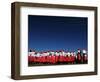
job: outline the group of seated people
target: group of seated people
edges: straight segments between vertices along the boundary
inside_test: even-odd
[[[78,49],[78,51],[77,52],[73,52],[59,51],[52,51],[40,52],[32,51],[31,49],[28,55],[28,61],[29,63],[38,64],[61,64],[59,63],[66,64],[75,64],[80,63],[78,64],[87,63],[88,57],[87,59],[87,54],[86,50],[82,50],[82,51]]]

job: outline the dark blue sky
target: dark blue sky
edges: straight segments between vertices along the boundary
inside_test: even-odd
[[[28,18],[28,49],[34,49],[39,51],[52,50],[65,50],[74,51],[78,49],[87,49],[87,24],[88,20],[87,18],[79,17],[65,17],[49,16],[43,16],[29,15]]]

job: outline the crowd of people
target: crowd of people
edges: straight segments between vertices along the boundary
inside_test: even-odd
[[[79,49],[75,52],[68,52],[63,50],[57,51],[49,51],[41,52],[37,52],[33,50],[30,50],[28,54],[28,63],[31,64],[86,64],[88,62],[88,58],[87,51],[85,50],[79,50]]]

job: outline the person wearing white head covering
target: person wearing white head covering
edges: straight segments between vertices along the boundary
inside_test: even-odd
[[[86,50],[83,50],[83,53],[86,54]]]
[[[51,51],[51,55],[54,55],[54,51]]]
[[[35,56],[35,51],[33,51],[32,54],[32,56]]]
[[[38,52],[34,55],[37,57],[41,56],[40,55],[40,53]]]
[[[30,50],[28,53],[28,56],[34,56],[35,52],[35,51]]]
[[[46,56],[49,56],[49,52],[48,53],[47,51]]]
[[[64,63],[66,64],[67,59],[66,61],[66,59],[67,53],[68,52],[64,51],[63,56]]]
[[[60,50],[59,52],[59,56],[63,55],[62,54]]]
[[[71,62],[72,64],[76,63],[76,53],[75,52],[71,52]]]
[[[47,50],[45,53],[45,63],[48,64],[48,60],[49,52]]]
[[[83,50],[83,63],[87,63],[88,58],[87,60],[87,54],[86,50]]]
[[[75,51],[73,54],[75,57],[77,56]]]
[[[67,56],[66,59],[67,63],[70,63],[71,56],[70,58],[71,55],[71,52],[67,52]]]
[[[64,56],[67,56],[67,51],[65,51],[64,54]]]
[[[72,53],[74,54],[75,61],[73,62],[76,63],[77,59],[77,53],[76,52]]]
[[[35,54],[37,64],[38,62],[39,64],[39,61],[40,53],[38,52],[36,53]]]
[[[55,53],[55,62],[58,63],[59,61],[59,52],[57,50]]]
[[[43,55],[46,56],[47,56],[47,52],[44,52]]]
[[[67,56],[71,54],[68,52],[66,52],[65,63],[68,64],[69,62],[69,56]]]
[[[71,56],[75,55],[73,54],[75,53],[71,52]]]
[[[62,52],[62,56],[65,56],[65,53],[63,49]]]
[[[67,55],[70,56],[70,52],[68,52]]]
[[[82,50],[78,49],[78,53],[82,52],[80,51]]]
[[[40,56],[39,54],[39,63],[42,63],[42,56],[43,56],[42,52],[39,52]]]
[[[40,61],[43,65],[44,61],[44,52],[39,53],[41,54],[40,57]]]
[[[73,59],[73,52],[70,52],[70,62],[72,65]]]
[[[59,54],[56,50],[55,55],[58,56],[59,56]]]
[[[59,54],[59,63],[62,63],[63,62],[63,58],[62,55],[63,57],[62,52],[60,49]]]
[[[29,63],[33,63],[35,58],[35,51],[30,50],[28,53],[28,59]]]
[[[28,56],[32,56],[32,52],[28,52]]]
[[[82,60],[81,51],[82,50],[78,49],[77,56],[77,63],[81,64]]]
[[[32,63],[32,51],[31,49],[28,53],[28,62],[29,64]]]

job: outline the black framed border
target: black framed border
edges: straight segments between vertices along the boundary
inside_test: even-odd
[[[16,80],[27,79],[32,79],[45,78],[49,78],[62,77],[77,76],[92,75],[97,75],[97,7],[85,6],[69,5],[65,5],[49,4],[33,3],[19,2],[15,2],[11,4],[11,78]],[[20,51],[20,27],[21,23],[20,25],[20,8],[23,7],[32,7],[45,8],[49,8],[54,9],[52,8],[63,9],[68,9],[81,10],[94,11],[95,18],[94,19],[94,38],[95,36],[94,41],[94,55],[95,53],[94,60],[94,71],[90,72],[85,72],[69,73],[64,73],[50,74],[34,75],[20,75],[21,72],[20,67],[20,54],[21,56]]]

